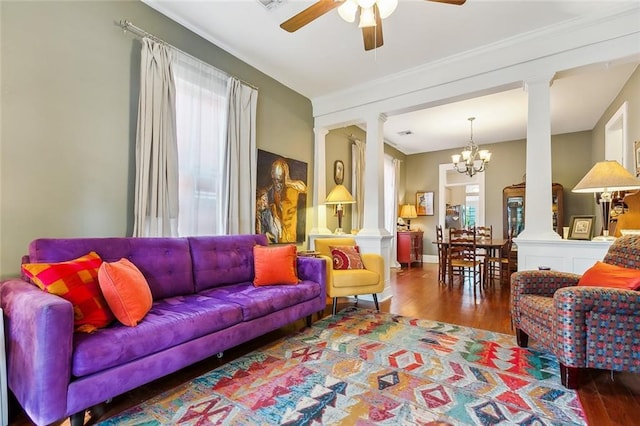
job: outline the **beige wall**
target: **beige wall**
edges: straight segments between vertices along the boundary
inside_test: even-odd
[[[257,142],[259,148],[308,163],[309,191],[313,191],[313,121],[310,101],[163,16],[139,1],[64,1],[16,2],[0,1],[2,72],[1,128],[0,225],[1,242],[0,277],[14,276],[19,270],[20,259],[32,239],[41,237],[130,236],[132,229],[132,218],[135,134],[139,73],[140,43],[130,34],[126,34],[114,24],[125,18],[183,50],[259,88],[258,105]],[[309,206],[313,197],[307,197]]]
[[[640,141],[640,68],[638,66],[623,88],[606,110],[596,125],[593,130],[593,163],[604,160],[605,128],[607,123],[622,105],[626,101],[628,104],[627,118],[628,128],[628,142]]]

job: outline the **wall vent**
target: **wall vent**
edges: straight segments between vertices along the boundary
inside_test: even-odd
[[[284,0],[256,0],[260,3],[267,9],[270,10],[275,8],[279,6],[283,1]]]
[[[401,131],[397,133],[398,135],[403,136],[411,135],[414,133],[410,130],[403,130],[405,131]]]

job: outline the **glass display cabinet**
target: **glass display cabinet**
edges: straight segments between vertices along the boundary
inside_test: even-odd
[[[503,237],[507,239],[510,234],[515,237],[524,230],[525,210],[525,183],[520,183],[503,188]],[[553,229],[560,235],[562,235],[562,227],[564,222],[563,211],[563,185],[556,183],[552,183],[552,204],[551,209],[553,220]]]

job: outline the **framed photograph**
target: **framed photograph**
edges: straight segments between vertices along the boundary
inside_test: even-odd
[[[595,215],[581,215],[579,216],[572,216],[570,223],[568,239],[577,240],[590,240],[593,238],[595,221]]]
[[[636,177],[640,177],[640,140],[634,142],[634,149],[635,157],[634,155],[635,161],[635,173]]]
[[[434,216],[434,192],[422,191],[424,192],[416,192],[416,211],[418,216]]]

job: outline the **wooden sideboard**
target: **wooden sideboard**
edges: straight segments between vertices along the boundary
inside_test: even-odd
[[[420,262],[421,266],[423,263],[423,231],[399,231],[397,234],[397,261],[402,264],[407,264],[408,268],[410,268],[413,262]]]

